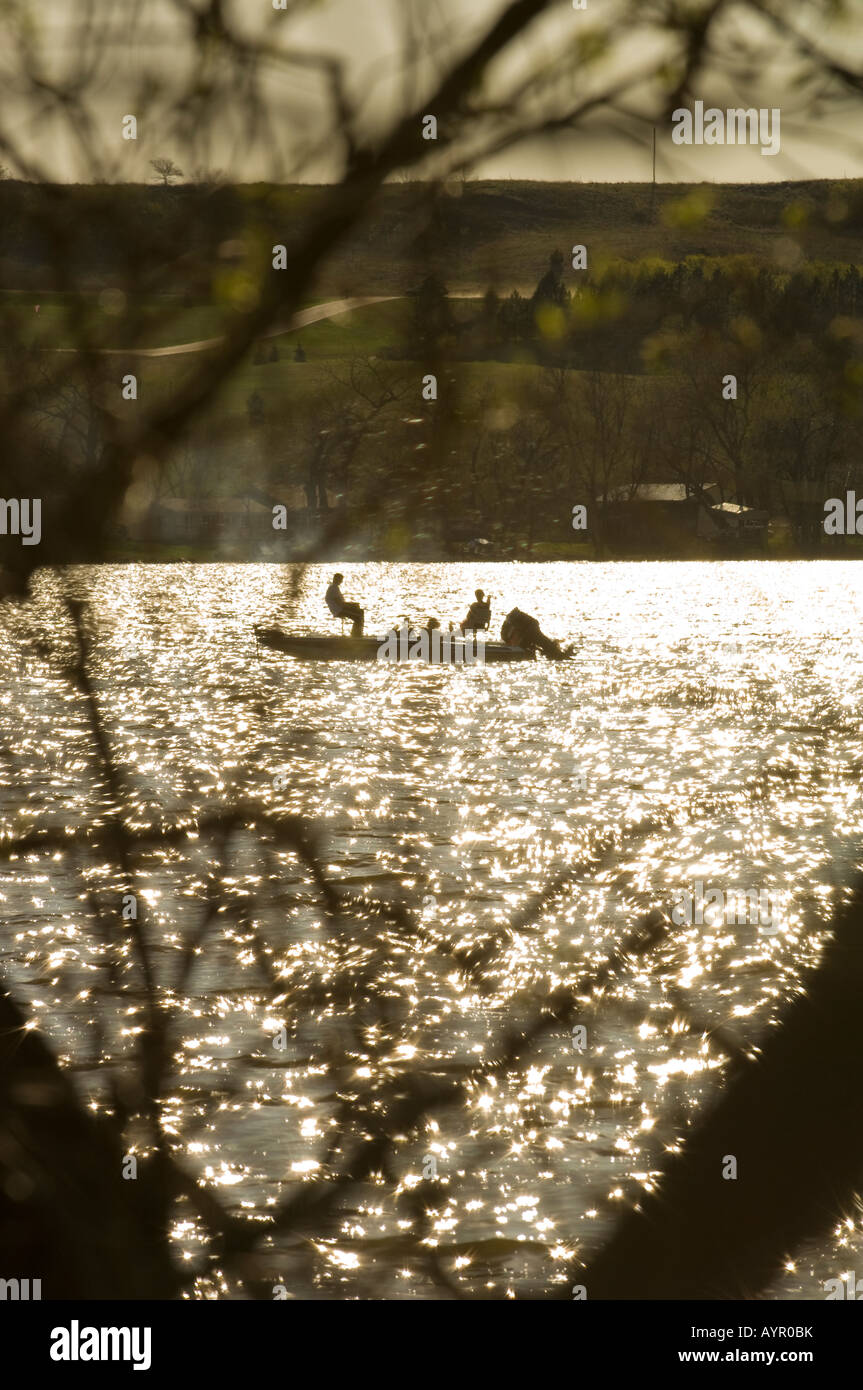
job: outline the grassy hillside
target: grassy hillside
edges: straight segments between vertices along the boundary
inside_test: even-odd
[[[220,389],[213,416],[225,430],[242,431],[247,417],[247,401],[253,392],[261,396],[267,418],[279,418],[289,401],[291,412],[313,411],[315,402],[345,379],[353,359],[372,357],[399,340],[405,330],[411,301],[402,299],[388,303],[364,306],[344,315],[274,337],[280,355],[278,361],[256,365],[248,358]],[[478,395],[486,383],[495,383],[504,398],[516,399],[522,384],[537,376],[540,370],[535,364],[491,362],[459,362],[460,385],[469,397]],[[199,364],[197,356],[136,359],[141,395],[172,394],[188,372]],[[476,312],[476,302],[453,300],[455,313]],[[295,348],[300,342],[308,360],[301,363],[294,360]],[[408,362],[400,369],[421,376],[419,368]]]
[[[530,287],[551,246],[586,245],[593,264],[612,258],[635,260],[651,256],[672,262],[691,255],[721,256],[744,255],[771,267],[792,270],[805,259],[844,263],[859,261],[863,228],[863,182],[754,185],[694,185],[602,184],[486,182],[465,185],[455,194],[441,198],[423,224],[406,188],[388,190],[380,210],[349,249],[350,267],[365,266],[372,285],[411,283],[419,264],[438,268],[452,288],[481,289],[490,284]]]
[[[408,289],[431,268],[441,271],[451,289],[477,291],[493,283],[509,288],[531,286],[551,247],[587,244],[593,265],[606,258],[678,260],[690,255],[745,255],[771,267],[792,270],[804,259],[845,263],[859,260],[863,225],[863,180],[731,185],[540,183],[520,181],[485,181],[457,185],[436,194],[426,185],[396,184],[386,187],[364,221],[328,264],[314,292],[322,296]],[[155,294],[169,290],[207,300],[225,271],[226,261],[246,248],[290,241],[301,218],[326,190],[310,187],[256,185],[210,190],[184,185],[166,188],[138,185],[50,190],[15,181],[0,182],[0,289],[60,290],[44,238],[45,202],[59,195],[70,234],[63,258],[65,283],[96,289],[121,282],[136,235],[147,234],[147,273]]]

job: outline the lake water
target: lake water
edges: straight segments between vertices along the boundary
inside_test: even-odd
[[[70,572],[72,590],[92,599],[95,627],[93,676],[135,827],[188,822],[245,798],[271,811],[298,812],[318,826],[326,871],[337,885],[417,911],[415,933],[385,919],[328,922],[307,873],[292,855],[245,833],[233,839],[225,902],[184,989],[177,989],[182,942],[199,920],[215,856],[210,839],[146,849],[136,884],[173,1030],[175,1067],[166,1089],[166,1125],[185,1162],[234,1207],[264,1218],[295,1184],[322,1182],[361,1128],[362,1094],[399,1072],[478,1067],[504,1033],[531,1015],[547,989],[596,967],[645,910],[670,907],[692,885],[772,895],[773,923],[682,925],[584,1011],[588,1046],[579,1054],[566,1030],[549,1031],[511,1075],[472,1079],[465,1103],[433,1115],[417,1139],[394,1139],[387,1173],[350,1189],[329,1231],[261,1243],[260,1268],[299,1293],[443,1297],[422,1257],[437,1247],[450,1276],[471,1291],[539,1293],[566,1278],[565,1259],[598,1247],[624,1197],[652,1178],[685,1121],[717,1091],[721,1060],[704,1035],[721,1023],[743,1042],[759,1035],[819,953],[832,892],[849,881],[861,858],[863,566],[852,563],[342,564],[345,596],[365,602],[367,633],[430,614],[460,620],[477,585],[492,593],[494,633],[516,603],[576,650],[572,663],[462,669],[298,663],[255,649],[251,624],[275,621],[302,632],[335,630],[322,599],[332,568],[311,567],[296,598],[288,567],[227,565],[113,566]],[[125,1067],[136,1015],[112,997],[81,895],[94,890],[118,917],[123,885],[101,856],[63,853],[0,866],[3,970],[97,1105],[106,1067]],[[83,707],[60,666],[69,635],[54,578],[40,577],[34,603],[7,613],[0,625],[0,728],[4,757],[0,831],[98,827],[107,815]],[[822,1282],[863,1262],[858,1222],[802,1250],[768,1297],[823,1297]],[[606,852],[525,927],[505,936],[481,977],[464,978],[439,943],[469,943],[504,929],[551,877],[578,865],[600,841]],[[424,1231],[411,1226],[410,1198],[435,1166],[440,1184]],[[174,1233],[193,1261],[201,1257],[201,1233],[190,1220]],[[235,1293],[231,1278],[201,1277],[195,1290],[210,1297]],[[107,1021],[106,1062],[91,1058],[96,1013]],[[31,645],[47,636],[58,648],[49,658]],[[284,1051],[272,1045],[282,1022],[290,1033]]]

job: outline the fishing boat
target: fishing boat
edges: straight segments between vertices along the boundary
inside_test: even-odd
[[[320,661],[347,661],[414,662],[426,660],[434,664],[462,665],[499,664],[533,659],[533,653],[515,646],[463,637],[459,634],[435,634],[437,641],[424,641],[421,633],[414,634],[411,640],[393,640],[402,634],[390,633],[382,637],[370,636],[356,637],[324,634],[311,636],[291,635],[276,627],[267,627],[255,624],[254,630],[257,645],[300,659]]]

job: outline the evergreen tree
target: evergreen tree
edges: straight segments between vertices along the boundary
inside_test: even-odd
[[[563,280],[563,272],[566,259],[558,249],[550,254],[548,269],[539,281],[532,297],[532,302],[535,308],[542,304],[551,304],[564,307],[569,303],[569,295]]]
[[[447,288],[435,273],[431,273],[424,280],[414,296],[413,317],[413,332],[418,342],[424,346],[435,343],[452,330],[453,324]]]

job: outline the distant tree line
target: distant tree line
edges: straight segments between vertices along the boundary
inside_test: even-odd
[[[524,361],[526,347],[533,361],[577,368],[637,373],[655,365],[650,348],[653,336],[673,331],[682,334],[698,331],[757,341],[766,348],[797,346],[803,356],[813,337],[821,335],[842,343],[846,361],[863,363],[863,271],[858,264],[836,265],[810,262],[793,271],[771,271],[752,257],[691,257],[675,263],[652,260],[610,263],[595,271],[571,272],[562,252],[556,249],[530,297],[515,290],[503,297],[490,287],[474,312],[454,311],[440,276],[429,274],[414,293],[414,343],[426,348],[430,335],[444,338],[448,356]]]

